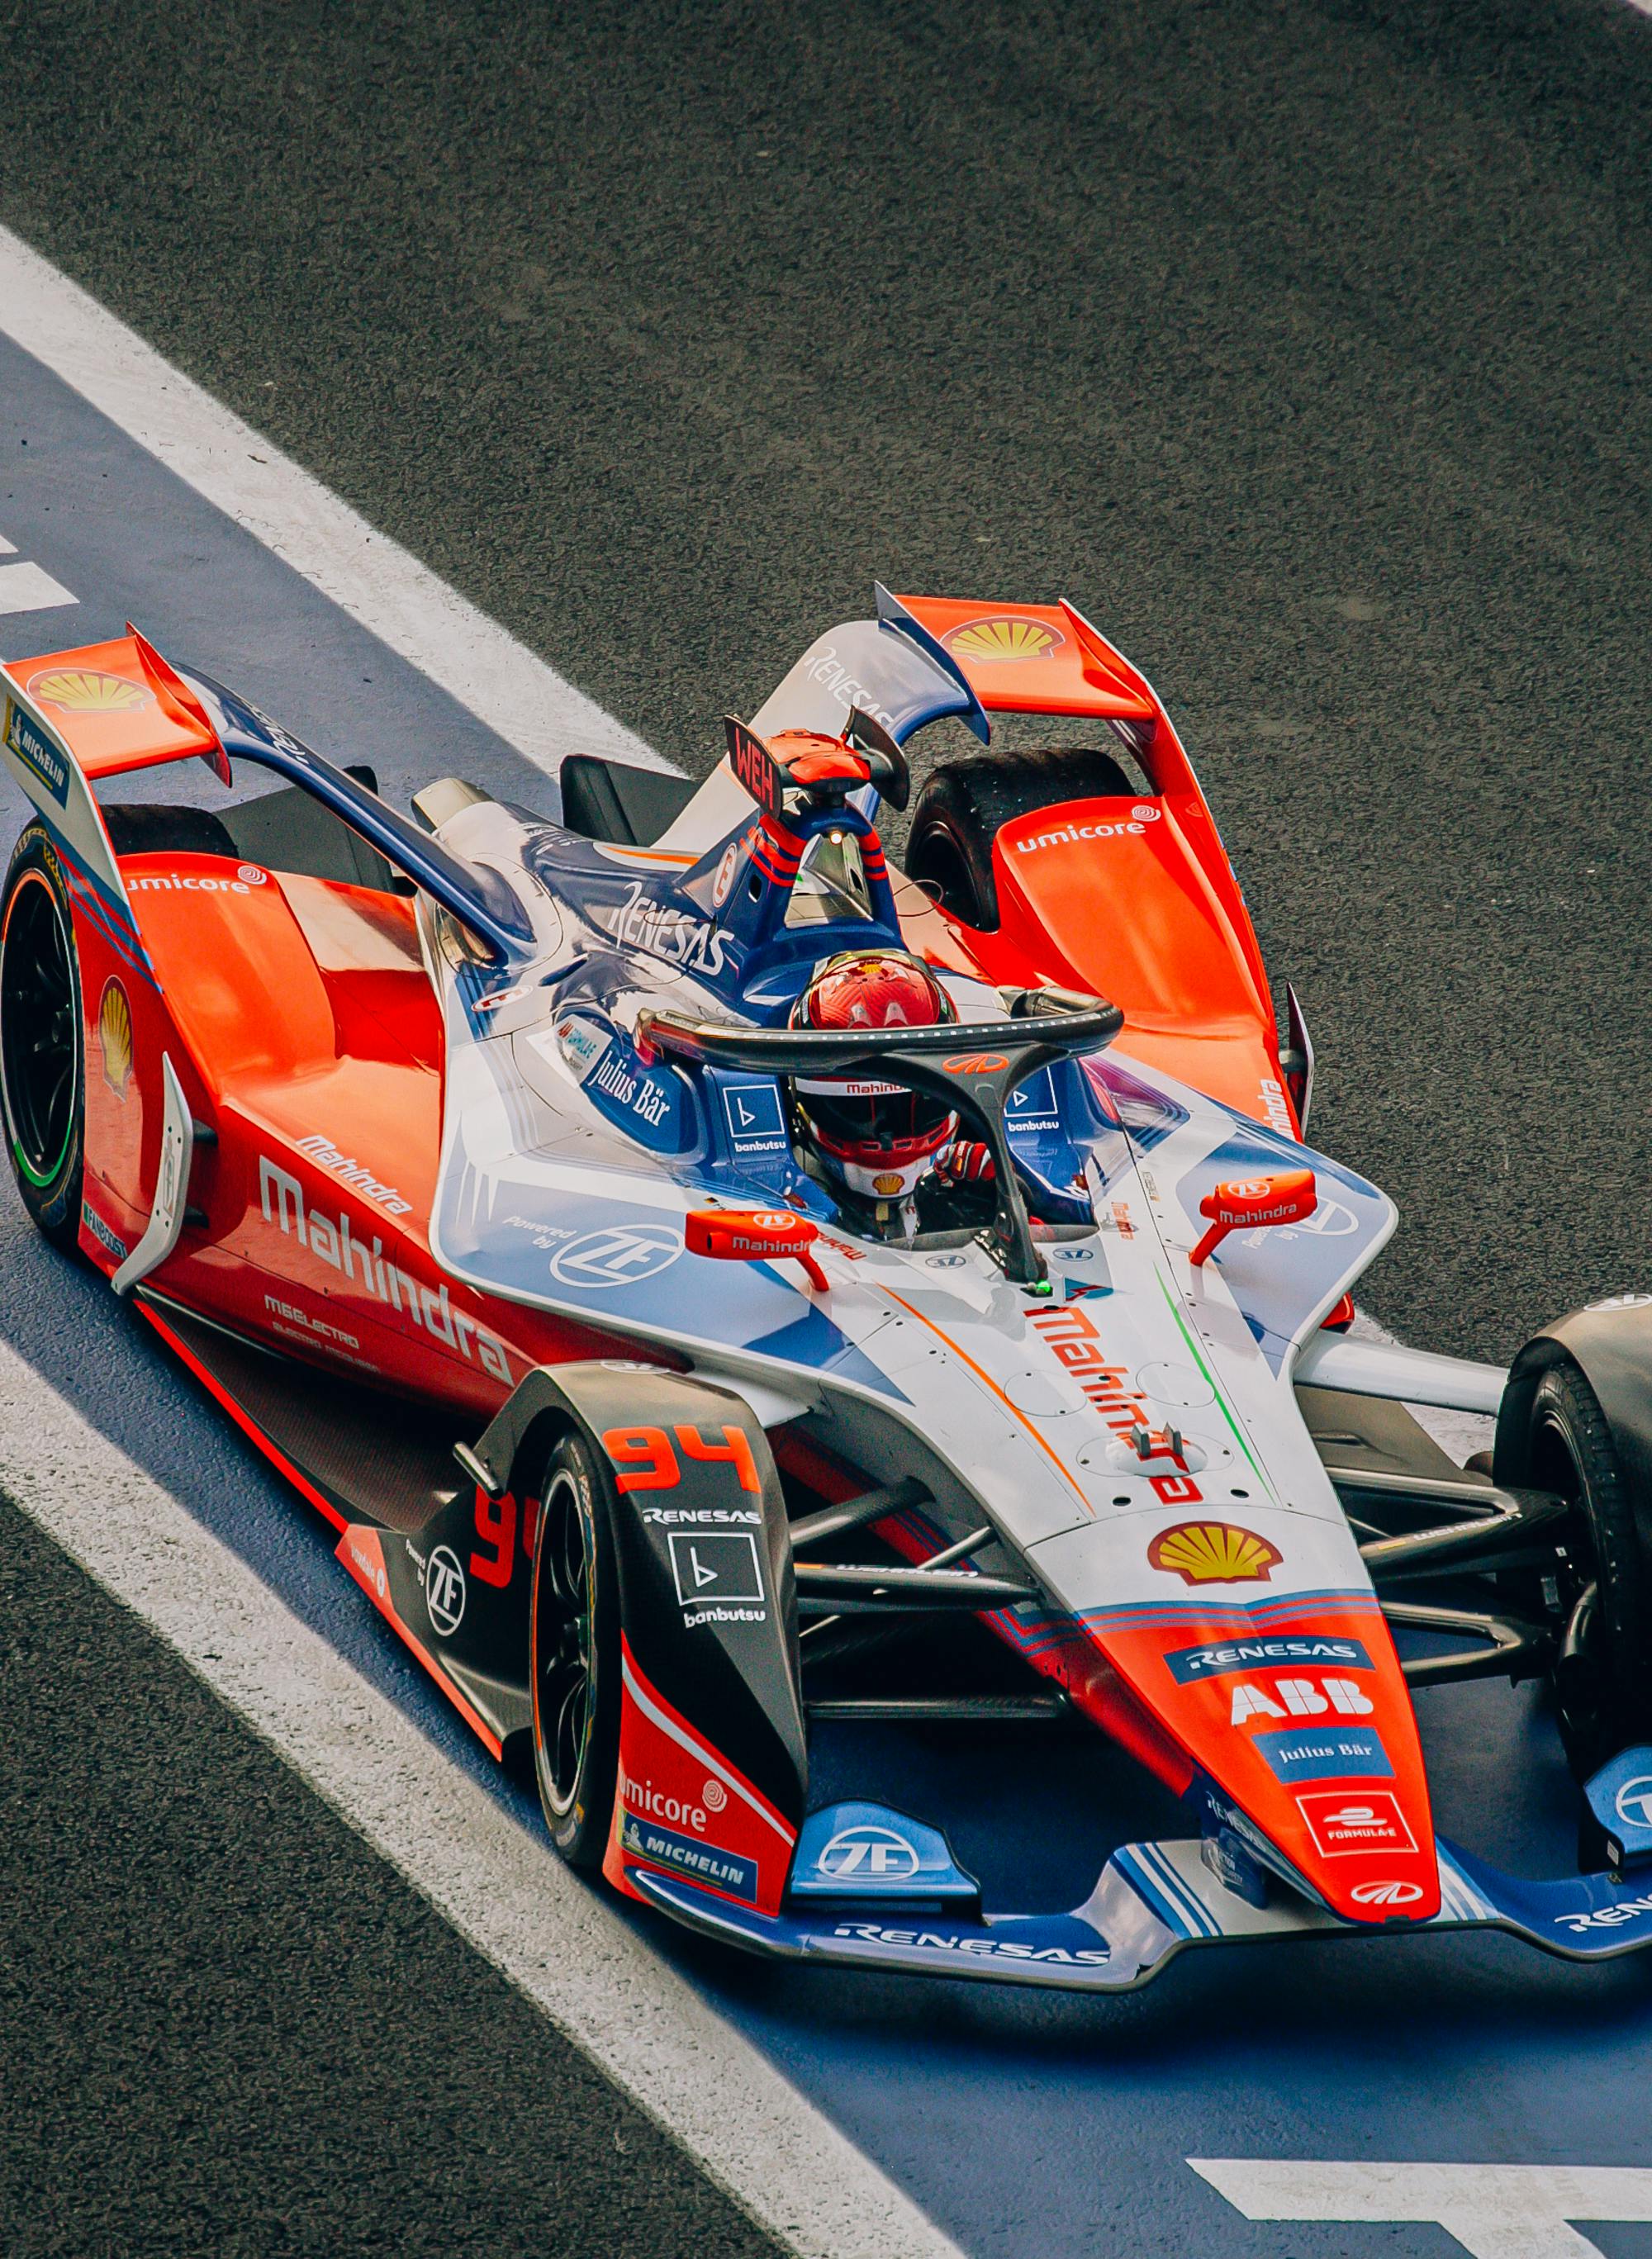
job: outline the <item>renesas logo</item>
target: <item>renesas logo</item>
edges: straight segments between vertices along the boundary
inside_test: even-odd
[[[1001,1940],[986,1935],[889,1928],[877,1922],[854,1922],[836,1924],[831,1934],[836,1938],[964,1957],[1062,1966],[1105,1966],[1111,1956],[1105,1947],[1073,1949],[1054,1945],[1040,1947],[1029,1942]]]
[[[894,716],[879,703],[865,685],[848,670],[839,659],[835,646],[828,642],[803,669],[808,679],[821,685],[844,710],[858,707],[879,723],[882,727],[893,733],[896,726]]]
[[[1374,1668],[1370,1654],[1358,1640],[1349,1637],[1312,1635],[1281,1635],[1186,1648],[1164,1654],[1164,1661],[1178,1684],[1186,1684],[1197,1679],[1273,1666],[1314,1664],[1368,1671]]]
[[[1032,836],[1014,840],[1016,853],[1025,854],[1060,846],[1131,835],[1140,835],[1160,819],[1161,810],[1150,802],[1143,802],[1133,806],[1128,816],[1107,822],[1086,823],[1070,823]]]
[[[641,881],[632,881],[622,903],[595,909],[591,915],[621,944],[672,963],[687,971],[715,977],[723,971],[727,956],[725,937],[716,927],[649,898]]]
[[[1574,1935],[1584,1934],[1592,1929],[1614,1928],[1638,1921],[1652,1913],[1652,1895],[1644,1895],[1623,1899],[1591,1911],[1568,1912],[1551,1918],[1555,1925]]]
[[[371,1244],[353,1236],[348,1212],[333,1216],[305,1206],[301,1181],[260,1154],[259,1166],[261,1211],[265,1221],[277,1225],[283,1236],[293,1236],[317,1259],[396,1314],[509,1386],[516,1379],[507,1351],[497,1337],[466,1314],[452,1307],[445,1283],[435,1288],[420,1284],[383,1254],[381,1238],[375,1234]]]

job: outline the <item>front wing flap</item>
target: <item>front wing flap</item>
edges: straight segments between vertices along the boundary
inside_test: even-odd
[[[922,1909],[793,1906],[772,1915],[734,1904],[676,1877],[630,1867],[626,1877],[640,1895],[688,1928],[758,1954],[790,1959],[1084,1992],[1121,1992],[1143,1985],[1187,1946],[1336,1935],[1362,1938],[1446,1929],[1500,1928],[1563,1958],[1604,1959],[1652,1944],[1652,1871],[1627,1885],[1605,1874],[1533,1883],[1509,1877],[1442,1840],[1438,1845],[1443,1904],[1428,1922],[1409,1923],[1398,1907],[1392,1921],[1355,1928],[1292,1896],[1257,1908],[1228,1891],[1205,1864],[1198,1840],[1127,1844],[1112,1855],[1089,1900],[1069,1914],[988,1914],[978,1921],[959,1921],[933,1906]]]

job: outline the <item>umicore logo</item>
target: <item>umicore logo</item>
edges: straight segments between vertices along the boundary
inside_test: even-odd
[[[498,1339],[466,1314],[452,1308],[445,1284],[435,1288],[420,1284],[383,1255],[381,1237],[375,1234],[370,1245],[353,1235],[347,1211],[333,1216],[306,1207],[300,1181],[260,1154],[259,1165],[260,1198],[263,1219],[297,1238],[314,1258],[363,1288],[374,1300],[410,1318],[412,1323],[509,1386],[515,1379],[506,1350]]]

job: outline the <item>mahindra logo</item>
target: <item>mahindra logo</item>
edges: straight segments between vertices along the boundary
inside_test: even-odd
[[[975,1075],[999,1072],[1008,1065],[1006,1056],[997,1053],[978,1053],[951,1057],[943,1062],[943,1071],[954,1075]]]
[[[1398,1906],[1413,1904],[1424,1896],[1421,1887],[1413,1882],[1399,1880],[1364,1882],[1355,1886],[1350,1895],[1355,1903],[1366,1906]]]

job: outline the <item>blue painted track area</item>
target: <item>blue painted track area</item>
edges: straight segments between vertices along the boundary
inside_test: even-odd
[[[637,1914],[654,1945],[978,2259],[1087,2259],[1099,2253],[1436,2259],[1452,2245],[1438,2226],[1249,2223],[1186,2164],[1189,2156],[1630,2165],[1652,2163],[1652,1967],[1641,1960],[1585,1970],[1551,1963],[1510,1940],[1459,1938],[1225,1949],[1188,1956],[1147,1992],[1107,2003],[780,1968],[735,1960]],[[89,642],[135,620],[159,646],[240,688],[321,751],[374,765],[391,799],[446,771],[531,803],[554,804],[547,779],[16,349],[0,342],[0,645],[9,658]],[[494,1771],[334,1563],[329,1538],[95,1280],[50,1257],[5,1202],[4,1337],[407,1711],[431,1739],[538,1830],[538,1814]],[[1136,1835],[1181,1832],[1176,1814],[1122,1756],[1065,1731],[822,1728],[816,1742],[815,1796],[871,1795],[946,1827],[959,1856],[1000,1902],[1057,1912],[1084,1899],[1111,1848]],[[1442,1829],[1516,1874],[1566,1873],[1575,1858],[1575,1806],[1553,1731],[1535,1697],[1493,1685],[1425,1693],[1419,1704]],[[1590,2240],[1616,2259],[1652,2253],[1652,2225],[1592,2227]],[[74,599],[7,614],[5,594],[52,595]]]

